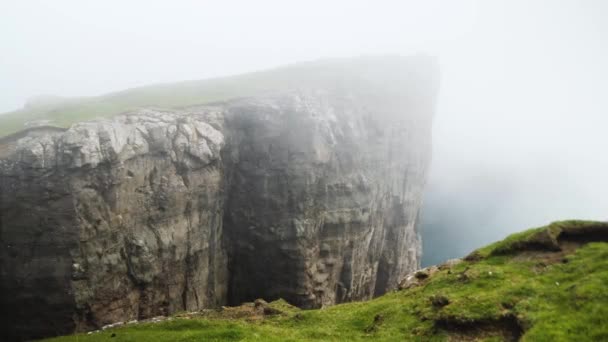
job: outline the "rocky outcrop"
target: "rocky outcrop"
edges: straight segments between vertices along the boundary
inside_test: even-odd
[[[397,286],[399,279],[419,266],[420,245],[416,225],[430,152],[431,122],[436,85],[431,70],[405,64],[404,69],[385,79],[375,74],[345,87],[342,83],[177,110],[143,109],[108,119],[79,123],[64,131],[47,131],[43,134],[22,134],[18,140],[2,142],[0,161],[0,303],[2,336],[28,338],[94,329],[112,323],[253,300],[282,298],[307,309],[377,295]]]
[[[419,244],[415,226],[429,153],[430,121],[391,113],[386,107],[375,112],[360,104],[361,99],[317,94],[313,96],[298,96],[283,98],[279,102],[236,105],[230,110],[226,120],[231,128],[229,142],[237,156],[231,163],[224,225],[231,245],[229,297],[233,305],[262,296],[272,299],[280,297],[299,306],[310,308],[381,294],[396,284],[402,275],[418,266]]]
[[[21,139],[15,152],[2,163],[1,188],[2,290],[2,307],[8,320],[7,327],[20,327],[44,335],[76,330],[85,330],[117,321],[147,317],[220,304],[226,301],[226,252],[221,243],[222,236],[223,170],[220,164],[220,151],[224,144],[223,135],[204,122],[165,113],[142,111],[110,121],[80,123],[64,133]]]

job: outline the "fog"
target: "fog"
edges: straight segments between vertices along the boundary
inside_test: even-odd
[[[31,95],[48,94],[67,96],[95,95],[147,84],[228,75],[312,59],[391,53],[408,54],[423,52],[440,57],[442,80],[434,131],[434,155],[423,221],[426,263],[460,255],[481,244],[502,238],[505,234],[558,219],[572,218],[607,219],[608,203],[604,195],[608,165],[605,148],[608,144],[607,126],[608,34],[608,3],[601,0],[573,1],[263,1],[26,1],[0,2],[0,113],[19,108]]]

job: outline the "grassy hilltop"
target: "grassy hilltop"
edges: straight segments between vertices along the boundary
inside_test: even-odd
[[[503,240],[473,252],[462,261],[428,268],[417,273],[402,283],[402,289],[367,302],[348,303],[318,310],[301,311],[280,300],[269,304],[261,302],[213,311],[177,315],[166,321],[131,324],[94,333],[61,337],[48,340],[57,342],[74,341],[342,341],[604,341],[608,339],[608,223],[581,221],[564,221],[512,235]]]
[[[375,91],[385,92],[393,90],[398,92],[399,96],[414,96],[418,90],[436,83],[437,68],[435,59],[428,56],[419,55],[415,56],[373,56],[343,59],[329,59],[295,64],[278,68],[228,77],[153,85],[125,90],[96,97],[64,98],[47,97],[46,101],[35,101],[16,111],[0,114],[0,137],[6,136],[24,129],[27,122],[47,120],[54,126],[67,127],[76,122],[112,116],[144,107],[163,108],[179,108],[224,101],[231,99],[298,90],[326,88],[335,88],[361,89],[366,92]]]

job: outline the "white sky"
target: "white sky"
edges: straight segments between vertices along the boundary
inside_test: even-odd
[[[435,157],[431,182],[459,188],[477,169],[496,170],[516,180],[519,196],[502,215],[520,215],[524,223],[539,224],[546,220],[570,217],[608,218],[608,202],[603,195],[607,188],[608,106],[608,1],[597,0],[423,1],[360,1],[354,0],[158,1],[6,0],[0,2],[0,112],[20,108],[29,96],[41,94],[72,96],[98,94],[146,84],[233,74],[318,58],[371,54],[428,52],[439,56],[442,69],[442,84],[435,129]]]

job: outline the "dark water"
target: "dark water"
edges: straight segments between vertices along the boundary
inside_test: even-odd
[[[509,187],[489,179],[477,182],[478,186],[473,188],[465,185],[447,187],[430,185],[425,195],[420,228],[423,244],[422,267],[439,264],[448,259],[464,257],[473,250],[498,240],[502,239],[510,233],[522,229],[515,221],[504,217],[505,208],[511,200]]]

